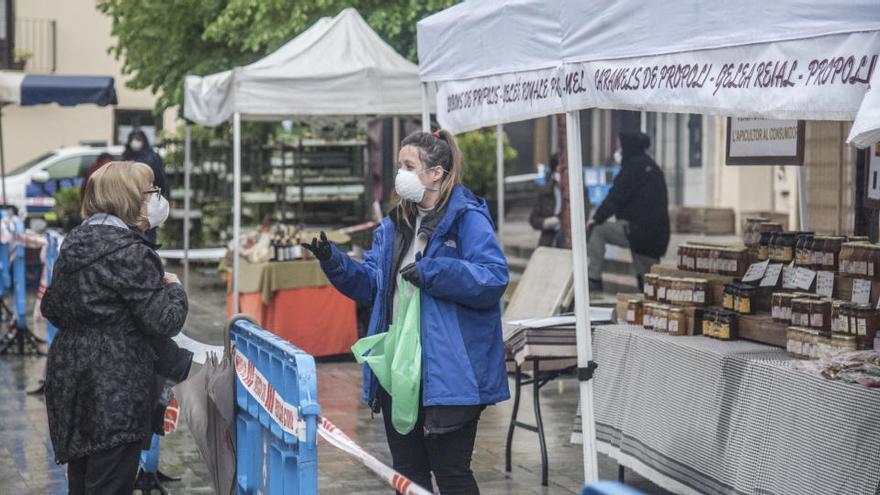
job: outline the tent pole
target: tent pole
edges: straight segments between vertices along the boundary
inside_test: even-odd
[[[240,261],[239,257],[240,251],[241,217],[241,120],[240,113],[236,112],[233,116],[233,277],[233,296],[232,315],[239,314],[239,273]]]
[[[188,294],[190,288],[189,281],[190,268],[189,261],[190,238],[191,228],[190,220],[191,216],[191,201],[190,197],[191,189],[191,125],[187,123],[185,126],[184,153],[184,221],[183,225],[184,237],[184,269],[183,273],[184,277],[184,287]]]
[[[430,108],[428,100],[428,82],[422,82],[422,132],[430,132]]]
[[[800,230],[802,231],[806,231],[809,223],[806,200],[806,167],[802,164],[798,169],[798,178],[797,182],[798,188],[798,206]]]
[[[589,293],[587,282],[587,270],[588,264],[581,139],[580,116],[579,111],[567,111],[566,122],[568,173],[569,184],[573,266],[575,287],[576,336],[579,374],[589,369],[592,361],[592,348]],[[593,408],[593,393],[592,380],[587,379],[579,382],[582,417],[583,441],[584,479],[587,484],[598,480],[597,457],[595,441],[595,428]]]
[[[497,235],[503,249],[503,237],[505,222],[505,188],[504,177],[505,179],[504,162],[503,133],[503,125],[498,124],[496,128],[496,170],[497,192]]]
[[[3,205],[7,205],[6,181],[5,160],[5,145],[3,141],[2,130],[2,109],[4,105],[0,104],[0,182],[2,182],[2,199]]]

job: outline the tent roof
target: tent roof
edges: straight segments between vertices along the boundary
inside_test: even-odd
[[[117,104],[117,99],[113,77],[105,76],[73,76],[51,75],[34,75],[11,71],[1,71],[0,76],[0,103],[10,103],[25,106],[54,103],[64,106],[73,106],[81,104],[94,104],[100,106],[113,105]]]
[[[355,9],[348,8],[333,18],[322,18],[308,29],[268,56],[249,65],[203,77],[186,76],[184,112],[187,119],[203,125],[217,125],[227,120],[236,112],[240,112],[243,118],[251,120],[279,120],[296,116],[319,115],[386,114],[419,114],[421,110],[421,92],[417,66],[402,57],[373,31]]]
[[[622,59],[818,37],[836,34],[880,30],[880,9],[876,0],[740,0],[677,0],[673,2],[650,0],[468,0],[424,19],[418,23],[418,46],[421,80],[426,81],[459,80],[556,66],[562,63]]]
[[[455,132],[583,108],[601,108],[787,119],[854,120],[863,137],[880,125],[880,117],[872,117],[878,124],[868,124],[867,112],[871,110],[869,76],[880,81],[880,10],[876,0],[739,0],[679,0],[673,3],[648,0],[468,0],[418,22],[418,40],[421,80],[436,83],[437,118],[444,127]]]

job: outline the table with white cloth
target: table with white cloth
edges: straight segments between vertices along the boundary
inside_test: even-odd
[[[600,365],[593,380],[597,449],[660,486],[675,493],[700,494],[875,494],[880,488],[880,390],[831,380],[793,367],[794,361],[781,349],[746,341],[725,342],[700,336],[669,336],[629,325],[612,325],[596,328],[593,338],[594,360]],[[580,437],[580,420],[578,416],[573,441]]]

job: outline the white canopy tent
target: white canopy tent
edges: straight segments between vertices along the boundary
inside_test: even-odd
[[[877,61],[880,56],[880,10],[876,0],[745,0],[740,2],[695,0],[662,3],[652,0],[599,0],[588,2],[573,0],[468,0],[418,22],[418,40],[421,80],[436,87],[437,119],[444,128],[457,132],[565,112],[567,129],[579,369],[588,370],[592,356],[586,271],[587,263],[579,109],[598,108],[816,120],[857,120],[851,138],[862,139],[880,125]],[[595,436],[591,382],[585,379],[580,385],[584,434],[584,470],[587,483],[597,479]],[[874,90],[867,93],[873,73]]]
[[[185,82],[184,113],[187,120],[201,125],[214,126],[233,119],[233,176],[234,180],[233,217],[234,260],[233,265],[233,311],[238,312],[239,241],[241,228],[241,147],[240,128],[241,120],[276,121],[307,115],[418,115],[429,101],[419,102],[428,96],[420,90],[417,66],[401,56],[372,30],[356,10],[349,8],[332,18],[322,18],[308,29],[270,55],[250,65],[203,77],[188,75]],[[189,131],[187,127],[185,155],[185,209],[189,213]],[[188,213],[185,219],[185,251],[188,251]]]

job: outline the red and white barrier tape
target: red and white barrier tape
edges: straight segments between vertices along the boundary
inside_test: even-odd
[[[379,224],[381,222],[374,221],[370,221],[355,225],[338,229],[337,232],[343,234],[349,234],[364,231],[369,229]]]
[[[245,388],[270,415],[281,428],[285,432],[295,436],[301,441],[305,441],[305,421],[299,417],[298,408],[286,402],[272,386],[262,373],[236,348],[234,357],[236,373],[239,380]]]
[[[279,425],[284,431],[298,437],[301,441],[305,441],[305,422],[299,416],[297,407],[285,402],[260,371],[236,348],[234,352],[235,368],[238,380]],[[318,432],[327,442],[354,457],[400,493],[406,495],[432,495],[431,491],[426,490],[371,455],[358,445],[326,418],[318,417]]]
[[[318,432],[329,443],[359,460],[365,466],[371,470],[398,492],[405,495],[432,495],[433,492],[424,489],[396,471],[378,460],[358,445],[326,418],[320,417]]]

